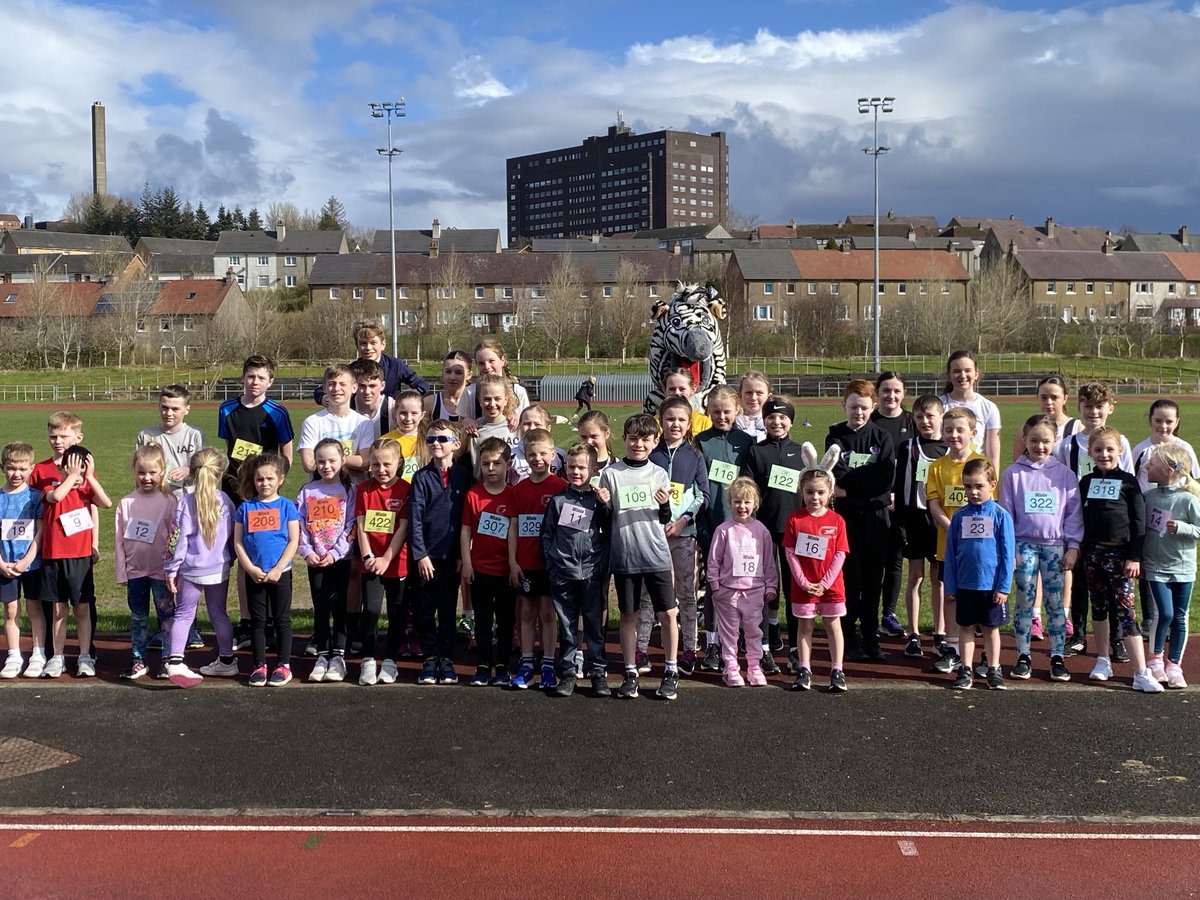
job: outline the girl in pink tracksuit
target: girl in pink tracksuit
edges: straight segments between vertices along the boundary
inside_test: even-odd
[[[740,476],[728,486],[727,495],[732,517],[721,523],[714,532],[708,558],[707,577],[716,610],[720,647],[724,665],[723,682],[730,687],[742,686],[748,681],[751,686],[767,685],[767,680],[761,667],[762,649],[762,616],[765,603],[778,597],[779,581],[774,542],[768,529],[754,518],[760,503],[760,495],[753,479]],[[737,659],[739,628],[744,633],[747,661],[747,680],[742,679]]]

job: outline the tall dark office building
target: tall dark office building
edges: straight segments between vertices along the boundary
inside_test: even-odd
[[[573,237],[692,225],[714,225],[728,221],[728,151],[724,131],[705,135],[668,129],[638,136],[618,115],[617,121],[604,136],[588,137],[578,146],[506,159],[508,244],[512,246],[520,238]]]

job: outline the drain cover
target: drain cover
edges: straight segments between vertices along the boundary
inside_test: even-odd
[[[17,737],[0,737],[0,780],[23,776],[55,768],[77,761],[79,757],[75,755],[44,744]]]

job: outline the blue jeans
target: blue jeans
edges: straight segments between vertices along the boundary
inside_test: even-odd
[[[127,602],[131,613],[130,626],[132,654],[135,659],[144,659],[146,653],[147,637],[147,624],[150,600],[152,595],[160,628],[172,618],[174,613],[174,601],[165,581],[146,576],[130,579],[127,584]]]
[[[1168,628],[1170,631],[1170,644],[1169,659],[1177,664],[1181,661],[1188,634],[1188,611],[1193,582],[1169,582],[1149,581],[1149,586],[1158,610],[1158,620],[1153,636],[1153,652],[1161,655],[1167,642]]]

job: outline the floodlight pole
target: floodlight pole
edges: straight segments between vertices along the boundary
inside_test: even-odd
[[[878,135],[879,112],[889,113],[893,111],[894,97],[861,97],[857,99],[860,114],[873,113],[874,127],[874,138],[872,147],[863,148],[864,153],[873,157],[874,183],[874,197],[873,296],[872,300],[874,367],[876,373],[881,372],[880,341],[880,306],[879,302],[880,284],[880,267],[879,262],[880,240],[879,189],[879,156],[889,151],[890,147],[880,147]]]
[[[373,102],[369,104],[373,118],[387,118],[387,147],[377,149],[378,154],[387,157],[388,169],[389,226],[391,268],[391,352],[398,355],[398,318],[394,208],[392,163],[394,158],[403,151],[393,146],[392,135],[392,118],[405,117],[405,100],[401,99],[397,101]]]

